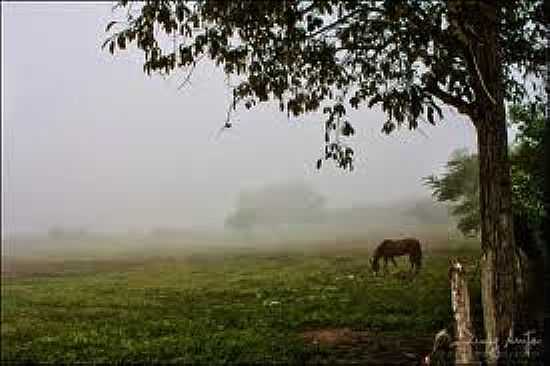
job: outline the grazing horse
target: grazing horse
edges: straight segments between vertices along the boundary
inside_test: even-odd
[[[375,250],[371,263],[372,269],[376,274],[380,268],[379,262],[380,258],[384,258],[385,270],[387,270],[388,260],[391,260],[397,267],[394,257],[408,255],[412,267],[410,268],[418,272],[421,266],[422,256],[422,252],[420,242],[414,238],[408,238],[396,240],[388,239],[381,242]]]

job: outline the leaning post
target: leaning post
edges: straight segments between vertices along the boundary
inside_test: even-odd
[[[472,326],[472,321],[470,307],[470,297],[464,267],[458,260],[452,260],[449,272],[451,288],[451,302],[454,319],[455,357],[455,365],[473,365],[477,364],[474,356],[473,347],[474,334]]]

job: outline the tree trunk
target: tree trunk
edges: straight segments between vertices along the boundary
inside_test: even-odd
[[[507,149],[506,125],[504,120],[500,121],[493,115],[487,114],[484,122],[478,125],[478,143],[480,167],[481,238],[482,244],[481,273],[481,284],[484,324],[487,344],[486,349],[487,361],[491,363],[496,362],[501,347],[508,337],[513,335],[515,304],[517,269],[518,264],[514,245],[512,216],[511,211],[511,187]]]
[[[545,214],[543,220],[543,235],[545,239],[543,250],[544,260],[544,281],[545,285],[544,294],[544,330],[543,334],[544,340],[543,344],[547,345],[550,344],[550,317],[550,227],[550,104],[547,100],[546,109],[544,135],[543,139],[545,167],[544,172],[545,181],[544,198],[543,205],[544,203]],[[546,67],[546,96],[550,95],[550,68]],[[543,347],[544,359],[547,365],[550,364],[550,346]],[[546,47],[546,59],[550,61],[550,48]],[[546,10],[545,15],[547,22],[550,22],[550,12]],[[550,31],[547,27],[546,36],[550,40]]]
[[[485,353],[488,364],[496,364],[502,357],[503,347],[509,336],[513,336],[516,294],[516,281],[519,273],[514,240],[511,199],[511,189],[510,166],[508,156],[507,125],[504,104],[503,69],[499,49],[497,33],[498,10],[498,2],[488,2],[480,1],[479,18],[475,28],[479,41],[472,40],[469,44],[470,52],[470,72],[476,97],[476,108],[473,120],[477,131],[480,180],[481,244],[482,248],[481,269],[481,287],[486,346]]]

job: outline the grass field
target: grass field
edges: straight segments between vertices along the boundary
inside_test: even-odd
[[[430,350],[434,333],[450,323],[448,268],[450,256],[460,257],[466,262],[474,300],[479,292],[475,262],[479,254],[474,244],[454,242],[451,249],[426,252],[421,273],[413,279],[407,276],[408,262],[404,257],[398,261],[399,267],[384,276],[374,276],[369,269],[370,252],[366,249],[342,246],[327,248],[254,250],[250,249],[196,249],[177,256],[141,256],[132,258],[42,259],[15,258],[10,262],[11,272],[3,271],[1,343],[2,362],[25,361],[66,363],[83,362],[166,362],[200,364],[269,363],[362,362],[368,364],[414,364],[416,359]]]

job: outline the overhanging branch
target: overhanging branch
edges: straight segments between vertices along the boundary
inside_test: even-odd
[[[435,81],[431,81],[428,85],[425,86],[424,91],[434,96],[442,101],[446,104],[448,104],[456,108],[459,112],[467,115],[471,117],[474,115],[474,107],[472,104],[465,101],[459,97],[450,94],[446,92],[439,87]]]
[[[362,8],[360,8],[356,10],[351,12],[331,23],[307,35],[306,38],[312,38],[329,30],[332,29],[337,26],[344,23],[349,19],[361,12],[378,10],[379,9],[371,8],[366,9]]]

